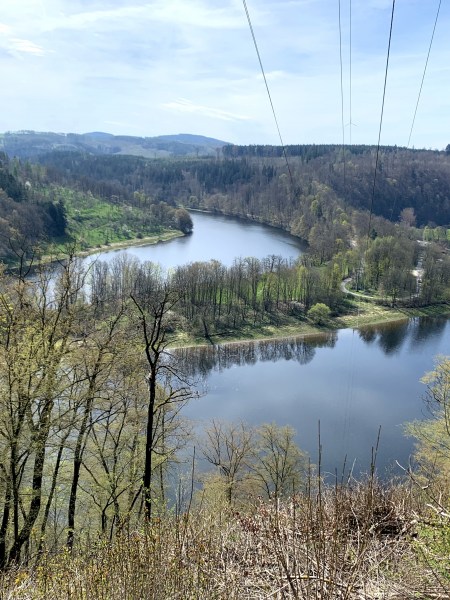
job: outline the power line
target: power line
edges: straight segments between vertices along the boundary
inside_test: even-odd
[[[353,144],[352,143],[352,125],[354,125],[352,122],[352,0],[349,0],[349,145]]]
[[[415,122],[417,112],[422,90],[426,72],[429,58],[436,28],[439,16],[441,4],[442,0],[439,0],[439,2],[436,16],[433,29],[426,60],[422,78],[418,96],[413,118],[408,140],[407,147],[409,147],[413,129]]]
[[[352,0],[349,0],[349,145],[351,148],[352,142],[352,126],[356,126],[352,121]],[[349,189],[348,196],[350,201],[351,201],[353,190],[353,180],[351,176],[349,178]]]
[[[343,415],[342,446],[346,456],[352,427],[351,418],[354,395],[355,361],[355,330],[353,327],[350,349],[349,362],[348,360],[349,370]],[[341,83],[341,106],[343,134],[344,185],[344,194],[347,193],[347,199],[351,200],[352,192],[352,177],[348,176],[349,190],[346,189],[345,137],[344,131],[344,103],[343,80],[342,57],[341,9],[341,2],[339,1],[339,27],[340,49]],[[349,129],[349,144],[351,147],[352,139],[352,134],[351,129],[353,124],[352,121],[352,1],[349,0]],[[357,299],[357,324],[359,320],[360,310],[360,305]],[[343,475],[345,470],[344,465]]]
[[[406,147],[409,148],[413,130],[417,113],[419,103],[423,86],[430,54],[435,32],[439,16],[441,4],[442,0],[439,0],[438,6],[431,38],[429,46],[426,60],[423,73],[416,104],[412,122],[407,145]],[[390,219],[391,220],[393,219],[393,215],[396,204],[397,198],[395,197],[392,205]]]
[[[293,178],[286,152],[279,125],[269,88],[263,65],[253,28],[250,16],[247,5],[246,0],[243,0],[243,3],[247,18],[257,55],[263,77],[265,84],[273,115],[278,133],[281,145],[284,158],[286,163],[290,178],[291,184],[294,188]]]
[[[352,127],[357,126],[352,120],[352,0],[349,0],[349,122],[345,125],[349,127],[349,141],[348,145],[352,146]]]
[[[381,112],[379,128],[377,149],[376,156],[374,175],[372,193],[369,217],[369,221],[367,235],[367,244],[370,236],[371,222],[372,220],[375,191],[377,172],[378,167],[380,146],[381,134],[384,110],[385,99],[389,64],[390,50],[392,36],[393,22],[395,6],[395,0],[393,0],[392,7],[389,38],[387,54],[385,73],[384,83]]]
[[[346,173],[345,150],[345,136],[344,113],[344,102],[343,79],[343,71],[342,48],[342,38],[341,15],[341,0],[338,0],[338,6],[339,28],[339,44],[340,66],[340,77],[341,99],[341,115],[342,137],[342,146],[343,168],[343,173],[344,193],[345,195],[346,183]]]

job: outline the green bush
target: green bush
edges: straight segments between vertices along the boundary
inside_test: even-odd
[[[331,310],[326,304],[322,303],[315,303],[309,310],[307,314],[309,318],[314,324],[321,325],[325,324],[328,320],[330,316]]]

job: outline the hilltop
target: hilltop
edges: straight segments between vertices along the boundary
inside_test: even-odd
[[[183,133],[176,135],[166,135],[153,137],[119,136],[103,132],[91,132],[83,134],[69,133],[39,132],[26,130],[0,134],[0,150],[12,157],[14,156],[21,159],[32,159],[40,155],[53,151],[72,151],[85,152],[96,155],[133,155],[151,158],[183,157],[190,156],[194,157],[216,156],[216,150],[224,146],[227,142],[203,136]]]

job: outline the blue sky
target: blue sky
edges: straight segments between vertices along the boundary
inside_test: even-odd
[[[181,133],[202,134],[234,143],[280,143],[241,0],[17,0],[3,3],[0,15],[0,67],[3,79],[0,100],[0,131],[22,130],[77,132],[99,131],[145,136]],[[284,143],[342,143],[338,12],[339,0],[246,0],[248,5]],[[345,143],[377,144],[392,1],[388,0],[352,0],[352,111],[350,128],[350,45],[349,24],[350,0],[341,0]],[[396,0],[395,15],[381,144],[407,144],[439,0]],[[450,141],[450,3],[443,1],[410,146],[443,149]]]

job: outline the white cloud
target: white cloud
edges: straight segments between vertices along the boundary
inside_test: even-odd
[[[197,113],[207,117],[228,121],[242,121],[249,120],[250,117],[233,113],[227,111],[193,103],[186,99],[181,98],[175,101],[163,104],[163,107],[167,109],[179,112],[193,113]]]
[[[280,70],[276,70],[269,72],[265,72],[265,77],[267,81],[272,81],[289,78],[289,74],[284,71]],[[262,80],[263,80],[263,76],[261,72],[257,75],[257,79]]]
[[[125,23],[131,23],[138,24],[143,22],[167,24],[170,28],[181,27],[185,28],[190,27],[222,30],[245,27],[241,12],[234,8],[227,7],[211,8],[209,2],[194,0],[158,0],[151,2],[119,5],[111,8],[83,11],[70,10],[68,6],[57,15],[50,16],[38,25],[44,31],[63,29],[81,30],[87,27],[101,29],[113,27],[118,28],[123,27]]]
[[[0,64],[2,71],[2,110],[0,114],[0,131],[24,128],[75,131],[109,128],[113,132],[148,135],[189,131],[241,143],[279,143],[273,117],[241,0],[22,0],[3,3],[0,27]],[[248,0],[248,6],[283,138],[286,143],[332,143],[341,141],[338,4],[316,0]],[[418,0],[404,0],[396,6],[382,143],[406,143],[435,16],[435,4]],[[359,125],[351,132],[355,143],[376,143],[392,0],[352,0],[352,121]],[[415,146],[446,147],[450,112],[450,50],[447,33],[450,23],[450,4],[443,2],[413,135]],[[349,122],[349,25],[347,7],[342,12],[345,122]]]
[[[9,45],[12,50],[20,53],[31,54],[35,55],[40,56],[44,55],[45,51],[42,47],[29,40],[22,39],[16,38],[12,38]]]

